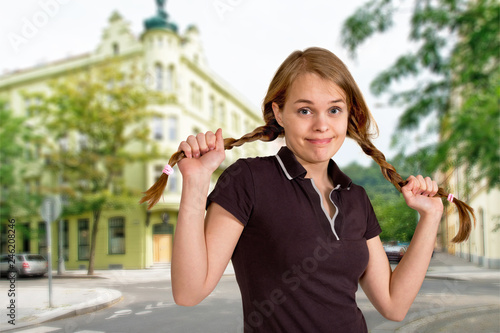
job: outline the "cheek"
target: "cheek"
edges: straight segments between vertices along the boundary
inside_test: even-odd
[[[340,135],[344,136],[347,134],[348,124],[347,119],[344,119],[346,120],[336,123],[335,127],[338,135]]]

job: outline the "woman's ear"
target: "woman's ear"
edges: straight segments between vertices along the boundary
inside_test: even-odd
[[[275,118],[280,126],[283,127],[284,127],[282,121],[282,113],[277,103],[275,102],[273,102],[272,105],[272,107]]]

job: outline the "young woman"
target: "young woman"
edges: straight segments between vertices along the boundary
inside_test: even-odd
[[[170,166],[177,162],[184,179],[172,259],[172,287],[176,304],[189,306],[197,304],[213,291],[231,258],[242,295],[245,332],[367,332],[365,320],[355,301],[355,293],[359,283],[374,306],[386,318],[399,321],[403,319],[420,289],[430,261],[443,208],[441,197],[448,195],[429,177],[411,176],[405,182],[370,141],[370,129],[376,128],[360,91],[345,65],[333,54],[325,49],[312,48],[292,53],[279,68],[269,87],[263,106],[265,124],[240,139],[223,139],[221,130],[190,136],[180,144],[179,151],[170,161]],[[404,257],[393,272],[379,238],[381,230],[364,189],[354,184],[338,167],[332,159],[347,137],[356,140],[365,152],[378,162],[384,174],[402,193],[408,206],[418,211],[420,218],[412,240]],[[211,176],[225,158],[224,150],[254,140],[271,141],[284,134],[286,145],[274,156],[239,160],[224,171],[212,193],[207,197]],[[166,179],[150,190],[142,200],[154,205]],[[468,232],[466,220],[457,239],[467,238]],[[455,200],[461,207],[466,204]]]

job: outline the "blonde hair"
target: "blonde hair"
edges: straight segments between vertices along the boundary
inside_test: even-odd
[[[238,139],[228,138],[224,139],[224,146],[226,150],[257,140],[266,141],[272,141],[279,137],[284,135],[284,128],[277,123],[271,106],[274,102],[282,109],[287,98],[287,93],[293,82],[300,74],[309,73],[314,73],[325,79],[333,81],[337,85],[345,92],[349,113],[347,136],[356,141],[365,153],[371,157],[380,166],[383,176],[394,185],[398,191],[407,183],[397,172],[393,166],[386,161],[384,154],[373,145],[371,138],[378,133],[378,128],[367,106],[361,91],[344,63],[330,51],[320,48],[315,47],[300,51],[295,51],[281,64],[271,82],[263,102],[262,108],[265,125],[259,127]],[[455,198],[453,200],[458,210],[460,222],[459,230],[452,242],[461,242],[467,240],[471,231],[471,216],[476,221],[472,207]],[[144,193],[140,203],[148,202],[148,209],[152,208],[159,200],[166,186],[168,175],[163,173],[156,183]],[[168,163],[172,167],[186,156],[181,150],[172,155]],[[436,196],[447,198],[449,194],[440,187]]]

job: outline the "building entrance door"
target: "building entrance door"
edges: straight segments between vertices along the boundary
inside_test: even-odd
[[[172,236],[171,234],[157,234],[153,236],[154,257],[153,259],[155,263],[162,262],[171,262]]]

